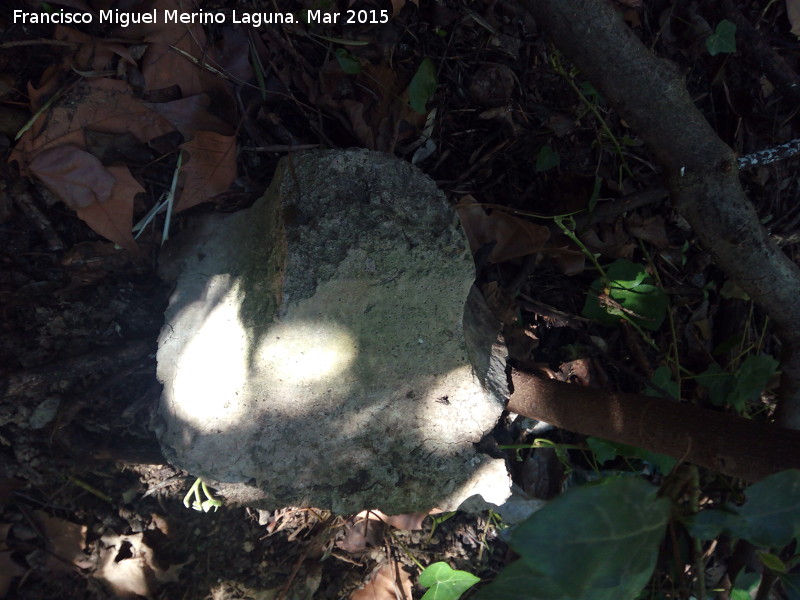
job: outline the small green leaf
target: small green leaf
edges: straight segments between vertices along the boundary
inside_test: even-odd
[[[618,444],[603,439],[592,437],[588,437],[586,442],[590,449],[595,455],[597,461],[600,465],[613,459],[618,455]]]
[[[725,530],[729,530],[737,526],[741,519],[739,515],[735,512],[729,512],[724,510],[711,509],[704,510],[687,521],[687,525],[691,535],[702,540],[710,540],[714,539]]]
[[[598,438],[589,437],[586,441],[588,446],[595,454],[598,461],[601,465],[617,456],[638,459],[656,467],[663,473],[669,473],[673,467],[676,461],[671,457],[632,446]]]
[[[354,75],[360,73],[362,69],[360,63],[357,58],[345,49],[343,48],[339,48],[335,50],[335,55],[339,64],[344,72],[350,75]]]
[[[408,90],[409,98],[409,103],[414,111],[421,114],[426,114],[427,110],[426,107],[427,103],[433,96],[436,90],[437,84],[436,69],[433,61],[429,58],[425,58],[420,65],[417,71],[410,82]]]
[[[735,34],[737,29],[736,25],[727,19],[724,19],[718,23],[715,31],[706,40],[706,46],[708,51],[711,56],[715,56],[721,53],[731,53],[736,52],[736,45]]]
[[[759,552],[755,553],[764,566],[778,573],[787,573],[787,565],[777,556],[767,552]]]
[[[457,600],[467,590],[479,582],[479,578],[465,571],[454,570],[446,562],[438,562],[432,564],[420,573],[419,582],[422,587],[431,588],[423,595],[422,600]]]
[[[712,363],[706,371],[696,377],[697,383],[708,389],[709,394],[709,398],[714,405],[719,406],[725,405],[729,400],[734,390],[736,384],[734,375],[726,372],[716,363]]]
[[[557,152],[549,145],[544,145],[540,150],[537,156],[535,167],[536,172],[544,172],[556,167],[560,164],[560,158]]]
[[[589,99],[599,104],[603,103],[604,99],[601,95],[592,84],[587,81],[583,81],[580,86],[582,93]]]
[[[618,259],[606,269],[607,281],[595,280],[591,285],[592,292],[588,293],[582,313],[583,316],[611,325],[618,325],[622,319],[628,319],[645,329],[653,331],[659,329],[666,315],[668,297],[662,289],[654,285],[653,279],[645,270],[643,266],[625,259]],[[602,292],[620,307],[609,304],[601,305],[599,296]]]
[[[744,408],[747,401],[755,399],[764,389],[769,381],[777,371],[779,363],[769,355],[756,355],[752,354],[747,356],[735,374],[735,388],[729,400],[734,407],[741,412]]]
[[[678,383],[673,380],[673,375],[671,369],[664,365],[660,365],[655,371],[652,378],[652,383],[657,386],[676,399],[679,397],[679,388]],[[647,388],[644,393],[649,396],[659,397],[662,395],[652,388]]]

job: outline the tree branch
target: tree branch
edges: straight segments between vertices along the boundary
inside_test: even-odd
[[[691,100],[681,75],[673,64],[656,57],[639,41],[606,0],[523,0],[540,28],[551,37],[559,48],[604,96],[632,128],[639,133],[662,166],[667,187],[677,210],[692,226],[697,236],[718,264],[772,319],[782,343],[782,380],[778,418],[782,425],[800,430],[800,301],[800,270],[768,236],[740,185],[736,159],[732,151],[717,135]]]
[[[800,467],[800,431],[783,428],[773,424],[745,419],[737,416],[646,396],[619,393],[551,380],[542,379],[519,371],[513,371],[514,390],[508,404],[508,410],[581,434],[600,437],[671,456],[731,476],[754,482],[781,470]]]

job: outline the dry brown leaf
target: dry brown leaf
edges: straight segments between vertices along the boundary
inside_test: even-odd
[[[400,600],[404,598],[408,599],[412,598],[412,586],[409,574],[397,562],[393,561],[378,570],[365,586],[351,594],[350,600]]]
[[[0,599],[5,598],[8,592],[14,578],[25,574],[25,570],[13,560],[11,551],[0,551]]]
[[[369,547],[376,547],[380,545],[383,538],[385,527],[383,521],[372,519],[355,517],[348,520],[344,530],[345,534],[344,538],[336,542],[337,547],[347,552],[351,553],[362,552]]]
[[[78,210],[99,202],[105,202],[110,198],[114,183],[114,178],[102,164],[98,158],[71,144],[49,148],[37,154],[30,164],[30,171],[57,197],[73,210]]]
[[[545,249],[542,254],[553,259],[561,272],[569,276],[576,275],[584,271],[585,265],[586,257],[582,251],[572,248],[564,246],[565,247],[553,247]]]
[[[68,58],[69,66],[80,71],[90,71],[99,72],[109,67],[109,63],[115,54],[119,54],[119,48],[126,55],[127,51],[119,44],[114,44],[118,51],[112,50],[112,45],[99,38],[95,38],[79,31],[62,25],[57,25],[53,34],[54,39],[75,43],[80,45],[74,55]],[[135,65],[135,61],[128,55],[125,59]]]
[[[60,572],[73,572],[73,567],[88,568],[92,565],[90,558],[83,552],[86,542],[87,527],[49,515],[42,511],[35,511],[32,516],[43,532],[53,553],[48,555],[46,565],[51,571]]]
[[[143,533],[131,535],[106,534],[101,539],[106,548],[101,552],[100,566],[92,575],[107,585],[116,596],[123,598],[135,598],[139,596],[151,599],[158,583],[174,582],[178,580],[178,572],[183,565],[174,565],[165,571],[156,564],[153,551],[143,539]],[[120,555],[124,547],[126,553]]]
[[[501,321],[504,325],[508,326],[516,323],[518,316],[518,308],[514,299],[496,280],[482,285],[481,290],[485,300],[493,315]]]
[[[646,241],[661,249],[667,248],[669,244],[664,223],[664,218],[660,215],[656,215],[645,217],[635,213],[626,218],[625,223],[627,231],[636,238]]]
[[[246,82],[254,80],[254,73],[251,61],[251,38],[253,44],[257,45],[262,39],[257,35],[250,37],[250,28],[233,25],[225,25],[220,30],[221,38],[216,49],[216,64],[220,70],[238,82]]]
[[[144,188],[138,183],[125,166],[112,166],[107,169],[114,179],[114,185],[109,199],[104,202],[98,202],[78,210],[77,214],[83,220],[96,232],[124,248],[135,253],[139,250],[131,232],[134,201],[136,194],[144,192]]]
[[[227,190],[237,175],[236,156],[236,138],[207,131],[197,131],[193,139],[180,146],[190,155],[181,170],[186,178],[180,197],[175,209],[176,213],[211,199]]]
[[[176,24],[159,19],[156,23],[132,25],[119,31],[126,36],[135,39],[142,38],[149,45],[141,61],[141,69],[147,91],[166,89],[176,85],[180,88],[182,96],[186,97],[213,90],[224,95],[230,94],[227,82],[219,75],[192,61],[191,57],[212,67],[218,66],[214,49],[209,47],[202,23]],[[146,11],[156,10],[159,15],[165,10],[174,10],[180,13],[197,12],[196,3],[190,0],[150,0],[142,3],[139,10]]]
[[[482,206],[470,196],[466,196],[459,203],[456,208],[473,254],[486,244],[497,241],[489,256],[491,262],[498,263],[524,256],[535,254],[543,250],[550,236],[548,229],[496,209],[487,215]]]
[[[108,133],[131,133],[143,143],[174,130],[168,121],[145,106],[139,99],[134,97],[130,86],[122,81],[101,78],[81,80],[51,109],[38,118],[33,127],[24,134],[8,160],[17,160],[24,171],[31,160],[40,152],[53,147],[70,144],[83,148],[85,144],[83,130],[87,128]]]
[[[385,514],[378,510],[361,511],[355,516],[358,518],[364,518],[381,521],[386,524],[396,529],[409,531],[423,529],[422,523],[427,516],[437,511],[414,513],[390,516]]]
[[[418,136],[417,130],[424,125],[425,117],[414,112],[407,101],[406,81],[401,80],[395,70],[385,65],[365,65],[362,72],[356,75],[346,75],[336,60],[325,63],[320,71],[317,86],[311,101],[334,110],[334,114],[343,112],[347,118],[341,119],[363,146],[373,150],[392,152],[401,139]]]
[[[630,259],[636,246],[630,239],[630,237],[624,230],[620,219],[613,226],[602,224],[597,225],[580,235],[580,239],[587,247],[591,252],[598,252],[606,257],[615,258],[625,258]],[[601,232],[598,234],[597,228]]]
[[[211,103],[208,94],[199,94],[169,102],[146,104],[146,106],[161,115],[171,123],[176,129],[182,133],[187,140],[192,138],[195,131],[202,130],[210,131],[227,136],[233,135],[235,129],[222,119],[212,114],[207,110]]]
[[[800,38],[800,0],[786,0],[786,6],[787,16],[791,26],[791,33]]]

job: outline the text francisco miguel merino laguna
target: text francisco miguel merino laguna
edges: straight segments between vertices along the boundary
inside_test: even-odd
[[[315,10],[303,11],[302,18],[299,13],[281,12],[244,12],[233,10],[231,14],[216,12],[187,12],[176,10],[157,10],[129,12],[120,11],[116,10],[99,10],[98,23],[110,23],[126,27],[132,24],[178,23],[221,24],[219,23],[248,24],[257,27],[263,24],[295,23],[304,22],[311,24],[358,23],[386,23],[389,19],[388,10],[348,10],[344,13]],[[96,15],[86,12],[55,12],[51,13],[13,10],[13,23],[46,24],[64,24],[93,23]]]

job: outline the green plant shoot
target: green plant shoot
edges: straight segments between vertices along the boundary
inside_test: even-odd
[[[208,512],[213,509],[215,511],[222,505],[221,501],[213,496],[206,484],[198,477],[184,498],[183,503],[186,508],[190,507],[197,511]],[[202,498],[200,493],[201,489],[205,499]],[[192,500],[192,495],[195,498]]]

